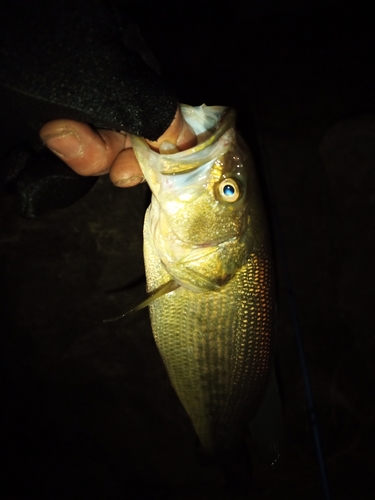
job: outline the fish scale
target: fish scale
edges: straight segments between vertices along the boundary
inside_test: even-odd
[[[246,264],[221,291],[196,293],[181,287],[150,304],[150,312],[155,340],[178,396],[190,417],[203,447],[209,453],[214,455],[219,448],[229,449],[243,438],[249,421],[259,405],[271,368],[271,328],[272,308],[270,263],[266,256],[252,255]],[[148,217],[146,216],[144,237],[146,270],[149,291],[157,289],[171,278],[161,265],[148,230]]]

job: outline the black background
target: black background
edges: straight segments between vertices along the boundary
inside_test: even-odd
[[[233,1],[223,4],[216,2],[135,2],[131,5],[145,39],[160,63],[164,77],[172,84],[183,103],[233,105],[238,109],[240,130],[255,150],[275,233],[282,231],[316,405],[332,498],[374,498],[374,334],[373,294],[374,272],[375,136],[374,5],[365,1],[279,2],[275,0],[247,2]],[[170,385],[152,338],[146,310],[116,323],[102,324],[103,319],[124,312],[144,297],[142,246],[142,219],[148,196],[145,184],[129,190],[118,190],[102,177],[88,195],[68,208],[28,220],[18,217],[15,199],[4,191],[1,196],[1,308],[2,460],[1,498],[100,499],[141,498],[196,499],[236,498],[225,488],[219,469],[197,463],[195,434]],[[256,499],[318,499],[323,497],[288,297],[291,291],[287,285],[280,241],[275,238],[278,285],[278,354],[285,396],[286,436],[283,454],[274,468],[255,457]],[[106,293],[129,284],[134,285],[116,293]]]

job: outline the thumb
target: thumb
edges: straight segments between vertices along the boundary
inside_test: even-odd
[[[151,141],[147,140],[147,142],[152,149],[164,154],[168,153],[170,154],[185,150],[196,145],[197,139],[194,131],[190,125],[185,120],[182,114],[180,107],[178,107],[176,114],[171,124],[162,136],[159,137],[157,141]]]

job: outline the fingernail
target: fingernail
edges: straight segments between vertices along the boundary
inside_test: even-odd
[[[120,179],[115,182],[114,183],[115,186],[120,187],[131,187],[139,184],[145,181],[145,180],[144,176],[131,176],[131,177]]]
[[[53,136],[45,139],[44,140],[45,145],[53,152],[60,157],[64,159],[71,159],[83,156],[84,149],[81,141],[79,137],[73,132],[66,132],[60,135]]]
[[[176,153],[180,151],[176,145],[171,142],[167,141],[164,141],[160,144],[159,149],[160,154],[172,154]]]

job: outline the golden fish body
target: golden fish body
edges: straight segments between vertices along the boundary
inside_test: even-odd
[[[173,386],[191,419],[203,448],[211,455],[231,454],[240,448],[252,420],[256,434],[260,429],[260,443],[268,438],[275,440],[267,422],[270,412],[274,411],[273,397],[275,390],[273,375],[273,284],[270,249],[266,220],[251,154],[234,128],[235,112],[224,107],[205,107],[193,108],[184,106],[182,110],[185,118],[198,134],[210,132],[208,139],[190,150],[170,155],[161,155],[150,150],[143,139],[132,137],[134,150],[153,193],[152,202],[146,214],[144,228],[144,252],[148,291],[153,293],[172,280],[181,285],[150,303],[150,311],[153,333]],[[277,453],[274,442],[270,447]]]

